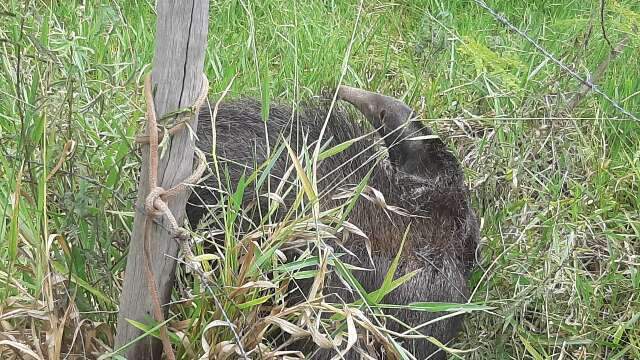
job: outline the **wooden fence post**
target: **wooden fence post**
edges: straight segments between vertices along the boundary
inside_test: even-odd
[[[155,108],[159,119],[165,114],[192,105],[200,93],[203,82],[203,71],[208,29],[208,0],[157,0],[157,21],[152,76]],[[133,230],[126,267],[123,288],[120,301],[115,348],[123,346],[143,333],[128,323],[127,318],[145,323],[153,318],[152,304],[144,273],[143,243],[145,215],[143,209],[148,190],[148,145],[142,145],[142,164]],[[174,260],[178,252],[178,244],[167,232],[163,218],[163,227],[153,223],[151,233],[151,266],[155,277],[161,304],[168,304],[174,283],[176,264]],[[174,135],[158,165],[158,185],[167,190],[193,173],[194,142],[186,128]],[[129,348],[123,355],[130,359],[161,359],[162,346],[158,340],[148,336]],[[183,193],[168,200],[168,205],[180,225],[184,219],[186,202],[189,194]],[[192,129],[197,129],[197,118],[190,121]],[[169,310],[165,306],[164,314]]]

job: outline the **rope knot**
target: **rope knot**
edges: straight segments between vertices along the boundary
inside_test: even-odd
[[[184,242],[189,240],[190,236],[187,230],[181,227],[178,227],[175,232],[173,237],[180,242]]]
[[[165,201],[161,197],[167,193],[162,187],[154,187],[151,191],[147,196],[145,202],[145,211],[151,216],[156,217],[164,213],[164,206],[162,206]]]

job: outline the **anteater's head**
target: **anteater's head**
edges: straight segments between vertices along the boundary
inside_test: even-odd
[[[346,101],[355,106],[369,121],[375,128],[387,147],[391,164],[398,172],[408,180],[412,179],[418,183],[426,183],[433,184],[437,182],[445,186],[463,186],[463,180],[461,168],[455,156],[448,151],[442,140],[427,127],[423,125],[415,112],[403,102],[395,98],[347,86],[340,86],[338,90],[338,99]]]

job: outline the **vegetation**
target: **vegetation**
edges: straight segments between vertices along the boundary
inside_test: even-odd
[[[418,0],[414,1],[265,1],[253,2],[212,1],[209,45],[205,67],[215,98],[231,83],[229,96],[251,95],[263,100],[296,103],[336,86],[344,70],[344,83],[403,97],[444,137],[463,162],[483,224],[480,262],[472,280],[474,308],[457,343],[447,346],[464,351],[453,355],[470,359],[502,358],[640,359],[640,124],[624,116],[600,96],[587,93],[575,107],[567,105],[582,85],[533,47],[525,38],[509,30],[473,1]],[[105,352],[112,344],[118,298],[133,215],[139,160],[132,138],[141,130],[143,112],[142,79],[152,59],[155,22],[153,2],[99,0],[94,2],[6,0],[0,4],[0,304],[0,352],[3,357],[59,358],[69,351],[80,357]],[[600,1],[495,1],[489,4],[583,77],[593,72],[619,42],[626,41],[622,52],[611,60],[599,82],[600,89],[633,114],[640,114],[639,4],[632,0],[606,1],[602,20]],[[238,327],[288,326],[262,322],[258,305],[282,300],[282,286],[296,269],[296,276],[317,276],[312,256],[285,269],[277,262],[279,239],[272,238],[242,252],[214,268],[214,291],[226,313]],[[234,340],[233,334],[217,322],[222,316],[209,297],[201,298],[198,280],[181,273],[181,281],[172,310],[171,329],[183,358],[201,357],[207,345]],[[234,232],[239,218],[238,193],[228,197],[224,215],[227,246],[247,240]],[[274,282],[260,282],[262,272],[281,270]],[[362,321],[358,314],[340,309],[325,309],[337,313]],[[206,267],[221,254],[200,256]],[[287,229],[306,219],[297,215]],[[299,309],[288,315],[288,320],[305,312]],[[375,305],[379,293],[367,297]]]

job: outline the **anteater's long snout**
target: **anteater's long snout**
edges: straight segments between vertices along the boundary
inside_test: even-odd
[[[338,89],[338,99],[346,101],[353,105],[371,122],[374,127],[379,128],[384,125],[387,131],[392,131],[407,123],[410,119],[413,113],[410,107],[401,101],[395,98],[353,87],[342,85]]]

